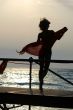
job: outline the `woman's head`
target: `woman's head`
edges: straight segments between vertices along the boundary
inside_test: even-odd
[[[40,21],[39,26],[41,30],[47,30],[49,27],[50,22],[48,20],[44,18]]]

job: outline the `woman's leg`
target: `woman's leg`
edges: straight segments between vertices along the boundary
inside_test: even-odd
[[[44,57],[40,56],[39,57],[40,63],[39,76],[39,83],[40,81],[39,89],[42,90],[43,82],[43,77],[44,65]]]
[[[51,52],[49,52],[49,53],[45,55],[45,62],[44,67],[43,78],[43,80],[46,75],[48,71],[50,64],[51,56]]]

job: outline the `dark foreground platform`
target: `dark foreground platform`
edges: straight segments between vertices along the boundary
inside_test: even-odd
[[[46,88],[43,92],[44,93],[39,93],[41,92],[37,89],[30,89],[32,90],[23,88],[6,87],[0,87],[0,104],[5,104],[3,103],[8,104],[14,104],[29,105],[37,106],[52,107],[67,108],[73,108],[73,91],[57,90],[52,89],[51,91],[51,89],[47,90]]]

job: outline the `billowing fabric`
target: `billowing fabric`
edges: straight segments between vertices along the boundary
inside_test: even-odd
[[[4,74],[3,73],[7,65],[7,62],[9,61],[3,61],[0,65],[0,74]]]
[[[26,51],[26,53],[31,54],[37,56],[39,56],[39,51],[40,51],[42,47],[42,43],[40,42],[35,42],[28,44],[21,50],[25,53]]]
[[[47,48],[43,49],[45,48],[42,49],[42,47],[45,47],[47,45],[48,46],[48,50],[51,49],[54,44],[56,40],[60,40],[63,35],[67,30],[65,27],[56,32],[50,31],[50,36],[47,37],[50,37],[48,41],[47,39],[47,44],[44,44],[43,46],[43,43],[41,41],[37,42],[35,42],[28,44],[24,47],[23,47],[21,51],[17,53],[21,53],[22,54],[26,52],[27,53],[33,55],[38,56],[40,55],[38,54],[43,55],[43,51]],[[46,38],[46,33],[45,36]],[[53,36],[52,37],[52,35],[53,35]],[[45,39],[44,38],[44,40],[45,40]],[[40,50],[41,50],[41,51],[40,52]]]

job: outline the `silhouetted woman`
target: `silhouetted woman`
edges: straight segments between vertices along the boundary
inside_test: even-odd
[[[40,83],[39,88],[42,92],[43,88],[42,90],[43,80],[47,73],[49,68],[51,56],[52,54],[52,47],[56,40],[60,40],[60,39],[67,30],[67,28],[65,27],[60,30],[56,32],[55,32],[52,30],[48,30],[50,23],[47,19],[45,19],[45,18],[41,20],[39,24],[40,29],[42,32],[38,34],[38,38],[37,42],[42,42],[42,48],[40,50],[39,54],[40,66],[39,75],[39,79]]]
[[[43,88],[42,90],[43,80],[47,73],[49,68],[51,56],[52,54],[52,47],[54,44],[56,40],[60,40],[60,39],[67,30],[67,28],[65,27],[56,32],[55,32],[52,30],[48,30],[50,23],[47,19],[42,19],[39,24],[39,26],[42,32],[38,34],[38,38],[37,42],[35,42],[28,44],[24,47],[20,50],[22,51],[17,52],[19,51],[16,52],[19,53],[21,55],[25,53],[25,52],[33,55],[39,56],[40,63],[39,61],[40,66],[39,75],[39,79],[40,83],[39,88],[42,92]]]

